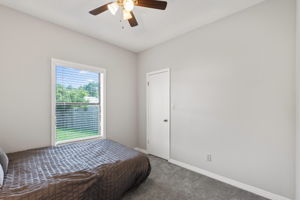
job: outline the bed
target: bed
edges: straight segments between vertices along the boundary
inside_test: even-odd
[[[0,199],[11,200],[95,200],[116,200],[121,199],[124,193],[137,187],[147,178],[151,170],[150,162],[146,155],[142,154],[120,144],[110,140],[96,140],[77,143],[67,144],[60,146],[43,148],[8,154],[9,160],[9,165],[7,174],[2,189],[0,189]]]

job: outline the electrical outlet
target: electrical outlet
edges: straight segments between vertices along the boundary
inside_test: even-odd
[[[206,160],[209,162],[212,162],[212,155],[211,154],[207,154]]]

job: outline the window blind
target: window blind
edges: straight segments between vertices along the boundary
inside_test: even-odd
[[[78,139],[101,135],[101,129],[100,124],[101,116],[100,118],[101,110],[100,89],[101,77],[100,73],[87,71],[61,66],[56,66],[56,142]]]

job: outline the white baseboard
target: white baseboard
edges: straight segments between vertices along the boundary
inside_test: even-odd
[[[135,149],[134,147],[135,150],[145,154],[148,154],[147,150],[136,147]]]
[[[219,175],[188,164],[172,159],[167,160],[171,163],[184,168],[195,172],[206,176],[225,183],[244,190],[258,195],[272,200],[293,200],[286,197],[281,196],[267,191],[250,185],[245,184],[235,180]],[[136,147],[135,150],[143,153],[148,154],[147,150]]]
[[[169,162],[176,165],[187,169],[195,172],[209,177],[228,184],[247,191],[258,195],[269,199],[276,200],[291,200],[291,199],[272,193],[256,187],[245,184],[217,174],[199,168],[182,162],[171,159],[170,158]]]

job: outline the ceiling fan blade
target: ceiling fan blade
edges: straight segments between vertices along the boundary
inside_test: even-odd
[[[167,2],[165,1],[149,0],[138,0],[136,6],[144,7],[149,8],[164,10],[165,10],[167,6]]]
[[[108,3],[95,9],[90,11],[89,13],[93,15],[97,15],[104,12],[108,10],[108,5],[112,3],[111,1],[110,3]]]
[[[132,16],[132,18],[130,19],[128,19],[128,21],[131,27],[134,27],[138,25],[138,23],[136,19],[134,14],[132,13],[134,12],[130,12],[130,13]]]

